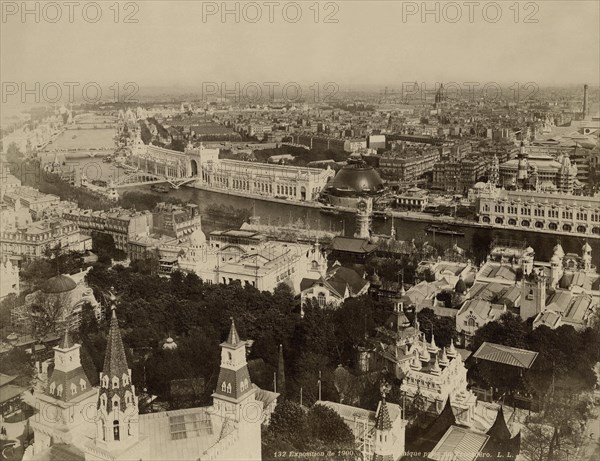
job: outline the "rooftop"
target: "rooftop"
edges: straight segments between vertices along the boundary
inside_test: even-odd
[[[521,368],[530,369],[538,354],[538,352],[492,343],[484,342],[473,355],[474,358],[514,366]]]

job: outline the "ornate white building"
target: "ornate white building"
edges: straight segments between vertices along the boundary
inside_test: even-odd
[[[246,362],[246,341],[241,341],[233,322],[227,339],[222,345],[221,368],[212,406],[139,415],[137,391],[131,380],[131,371],[127,363],[115,309],[113,304],[106,354],[99,388],[92,387],[81,365],[80,346],[72,341],[67,330],[60,345],[55,348],[55,367],[50,376],[47,391],[36,395],[41,406],[39,416],[30,423],[34,433],[34,443],[26,449],[23,460],[67,459],[91,461],[121,461],[248,460],[261,460],[261,423],[263,419],[263,402],[256,399],[257,387],[251,383]]]

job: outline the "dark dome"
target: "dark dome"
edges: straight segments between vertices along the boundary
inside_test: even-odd
[[[74,280],[67,276],[63,275],[58,275],[47,280],[42,287],[42,291],[45,293],[55,294],[67,292],[73,290],[77,286]]]
[[[383,182],[375,169],[363,162],[353,162],[348,164],[341,169],[327,186],[326,190],[333,195],[370,195],[379,193],[384,189]]]

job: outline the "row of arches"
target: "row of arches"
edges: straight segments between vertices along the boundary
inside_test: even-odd
[[[567,223],[560,225],[554,222],[546,223],[542,221],[531,221],[526,219],[519,221],[514,218],[505,219],[501,217],[495,217],[493,224],[502,225],[517,226],[523,228],[546,229],[554,231],[575,232],[583,234],[588,233],[588,227],[584,225],[575,225]],[[591,234],[600,235],[600,227],[596,226],[591,228]],[[492,224],[491,219],[487,216],[483,216],[481,221],[486,224]]]

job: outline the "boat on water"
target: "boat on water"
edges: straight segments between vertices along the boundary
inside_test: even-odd
[[[427,234],[434,234],[449,235],[459,237],[464,237],[465,233],[461,231],[452,229],[448,226],[429,225],[425,230]]]
[[[374,211],[373,211],[372,215],[373,219],[387,220],[390,216],[391,218],[391,213],[386,211],[378,210]]]
[[[323,205],[320,209],[320,213],[327,215],[339,215],[340,213],[341,212],[334,207],[335,206],[329,205]]]
[[[166,186],[154,184],[154,185],[151,186],[151,190],[162,193],[168,193],[170,189]]]

